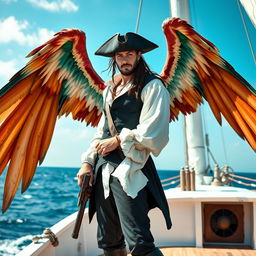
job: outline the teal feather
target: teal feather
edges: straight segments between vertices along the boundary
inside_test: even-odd
[[[179,82],[184,79],[184,76],[188,75],[189,71],[190,73],[190,77],[193,81],[192,85],[200,94],[204,96],[203,89],[199,78],[195,70],[189,70],[188,68],[188,64],[192,59],[192,62],[195,58],[195,55],[192,48],[189,46],[190,42],[188,38],[184,35],[181,32],[177,31],[177,35],[181,43],[180,49],[179,56],[180,57],[177,63],[177,67],[175,71],[175,73],[171,82],[168,86],[167,88],[169,92],[171,97],[175,97],[174,92],[177,88],[177,85],[181,83]],[[181,90],[183,89],[179,88],[180,92],[183,91]]]
[[[67,82],[67,80],[64,80],[62,83],[62,88],[60,92],[59,99],[58,112],[59,112],[65,101],[69,98],[67,93],[66,92],[65,85]]]
[[[95,103],[99,105],[102,109],[103,103],[102,94],[96,92],[95,88],[91,87],[91,86],[88,79],[84,75],[82,71],[78,66],[72,54],[72,50],[73,44],[70,40],[61,47],[62,53],[58,62],[58,67],[59,67],[66,70],[72,78],[70,81],[64,80],[63,82],[60,96],[59,111],[63,105],[65,101],[71,97],[70,92],[71,88],[69,84],[71,81],[75,83],[79,86],[79,85],[83,87],[79,88],[84,91],[84,95],[86,98],[90,96],[94,99]]]

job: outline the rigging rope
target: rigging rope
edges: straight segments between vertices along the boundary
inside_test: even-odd
[[[248,178],[243,176],[239,176],[234,174],[229,174],[230,176],[239,178],[252,181],[256,182],[256,179]]]
[[[222,144],[224,153],[225,161],[226,165],[228,165],[228,161],[227,154],[226,146],[223,132],[223,126],[220,126],[221,136]]]
[[[256,58],[252,44],[250,38],[247,27],[244,17],[241,7],[239,0],[237,0],[237,2],[240,13],[243,23],[246,34],[248,41],[251,51],[254,61],[255,65],[256,63]]]
[[[247,186],[256,187],[256,184],[251,183],[251,184],[240,181],[237,180],[229,177],[229,181],[230,180],[239,184],[241,184]]]
[[[171,185],[176,183],[180,181],[180,179],[178,179],[173,181],[172,181],[166,184],[162,184],[163,187]]]
[[[209,150],[210,152],[209,145],[209,139],[207,129],[205,117],[205,110],[204,106],[202,107],[201,108],[202,111],[201,114],[203,122],[204,130],[204,140],[206,147],[207,163],[207,170],[212,168],[210,168],[210,163]]]
[[[178,175],[176,176],[162,180],[161,181],[162,183],[176,178],[180,177],[180,175]]]
[[[183,123],[184,121],[184,127],[183,131],[184,133],[184,137],[185,143],[184,143],[185,159],[185,165],[188,166],[189,166],[189,160],[188,149],[188,145],[187,132],[186,134],[187,128],[187,124],[185,115],[183,116],[184,120]]]
[[[135,33],[138,33],[138,29],[140,20],[141,12],[142,4],[143,0],[140,0],[140,2],[138,12],[136,24],[135,31]]]

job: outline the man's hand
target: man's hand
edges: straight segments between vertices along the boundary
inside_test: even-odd
[[[93,176],[94,178],[92,166],[88,163],[83,163],[81,168],[80,169],[77,174],[78,180],[78,184],[81,188],[83,180],[83,179],[86,174],[90,174],[90,178],[89,185],[92,186],[93,184]]]
[[[116,137],[111,137],[113,138],[104,139],[99,141],[96,145],[96,149],[97,153],[103,156],[104,156],[108,155],[111,151],[115,150],[119,145],[119,139]]]

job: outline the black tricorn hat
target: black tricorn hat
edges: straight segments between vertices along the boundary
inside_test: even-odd
[[[148,52],[158,47],[159,46],[155,44],[141,36],[137,34],[132,32],[129,32],[124,35],[116,34],[109,39],[101,46],[99,48],[95,53],[95,55],[99,55],[107,57],[113,57],[116,52],[135,50],[140,51],[144,53]]]

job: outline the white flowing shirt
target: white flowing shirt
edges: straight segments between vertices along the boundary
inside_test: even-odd
[[[141,92],[141,99],[143,104],[139,120],[139,123],[135,129],[123,128],[119,134],[120,140],[120,145],[125,156],[124,160],[120,164],[115,170],[111,164],[107,163],[102,166],[102,178],[105,198],[109,197],[109,181],[110,175],[117,177],[127,195],[135,198],[140,190],[146,185],[148,180],[141,170],[144,166],[151,152],[152,152],[154,156],[158,156],[163,148],[166,146],[169,140],[169,129],[170,107],[170,96],[167,90],[159,79],[154,79],[145,85]],[[99,122],[97,131],[92,140],[89,149],[81,155],[82,164],[86,162],[94,166],[97,154],[95,146],[102,139],[105,120],[104,112]],[[112,93],[106,93],[112,90],[112,85],[108,85],[103,92],[103,103],[108,102],[110,106],[114,100],[127,92],[131,88],[132,84],[128,83],[116,97],[113,101],[112,97]]]

